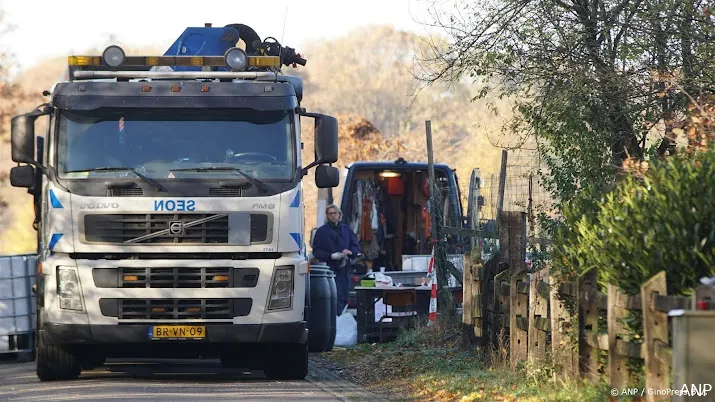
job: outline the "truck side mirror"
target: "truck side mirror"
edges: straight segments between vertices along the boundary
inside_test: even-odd
[[[339,169],[335,167],[329,166],[321,165],[316,168],[315,177],[315,183],[318,188],[333,188],[338,186],[340,180],[339,173]]]
[[[315,137],[314,141],[317,160],[321,163],[335,163],[338,159],[338,123],[335,117],[325,115],[316,116],[315,127]]]
[[[306,169],[321,164],[328,164],[337,162],[338,158],[338,123],[336,118],[334,117],[318,113],[310,113],[305,111],[305,109],[298,109],[299,115],[315,119],[314,138],[314,145],[316,157],[316,161],[310,164]]]
[[[13,187],[32,188],[35,182],[35,170],[33,166],[29,165],[23,165],[11,168],[10,175],[10,182]]]
[[[37,117],[29,114],[14,116],[11,122],[11,157],[14,162],[31,164],[35,162],[35,144],[34,125]]]

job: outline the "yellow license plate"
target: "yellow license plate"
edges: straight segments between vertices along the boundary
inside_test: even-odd
[[[206,336],[206,330],[205,326],[188,326],[166,325],[159,325],[155,326],[150,326],[149,333],[149,339],[174,339],[178,340],[191,339],[204,339]]]

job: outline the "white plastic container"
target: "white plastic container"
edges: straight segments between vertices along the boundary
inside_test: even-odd
[[[402,255],[402,271],[427,271],[429,263],[430,255]]]

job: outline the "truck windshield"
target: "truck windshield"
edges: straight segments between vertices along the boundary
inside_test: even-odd
[[[132,168],[148,178],[162,178],[187,179],[208,178],[236,179],[239,177],[229,168],[235,168],[261,180],[287,181],[293,178],[296,168],[291,115],[288,111],[265,111],[226,109],[103,109],[105,110],[63,112],[60,118],[58,137],[58,170],[62,178],[110,177],[127,175],[126,171],[108,168]],[[205,169],[219,166],[225,169]]]

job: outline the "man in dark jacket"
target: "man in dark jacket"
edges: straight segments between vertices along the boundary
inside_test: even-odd
[[[327,223],[319,228],[314,235],[313,244],[313,254],[315,258],[327,264],[335,274],[335,279],[337,290],[337,315],[341,314],[348,303],[350,286],[350,259],[356,257],[359,252],[359,245],[356,237],[348,225],[341,222],[342,213],[338,206],[331,205],[326,208],[326,217]]]

